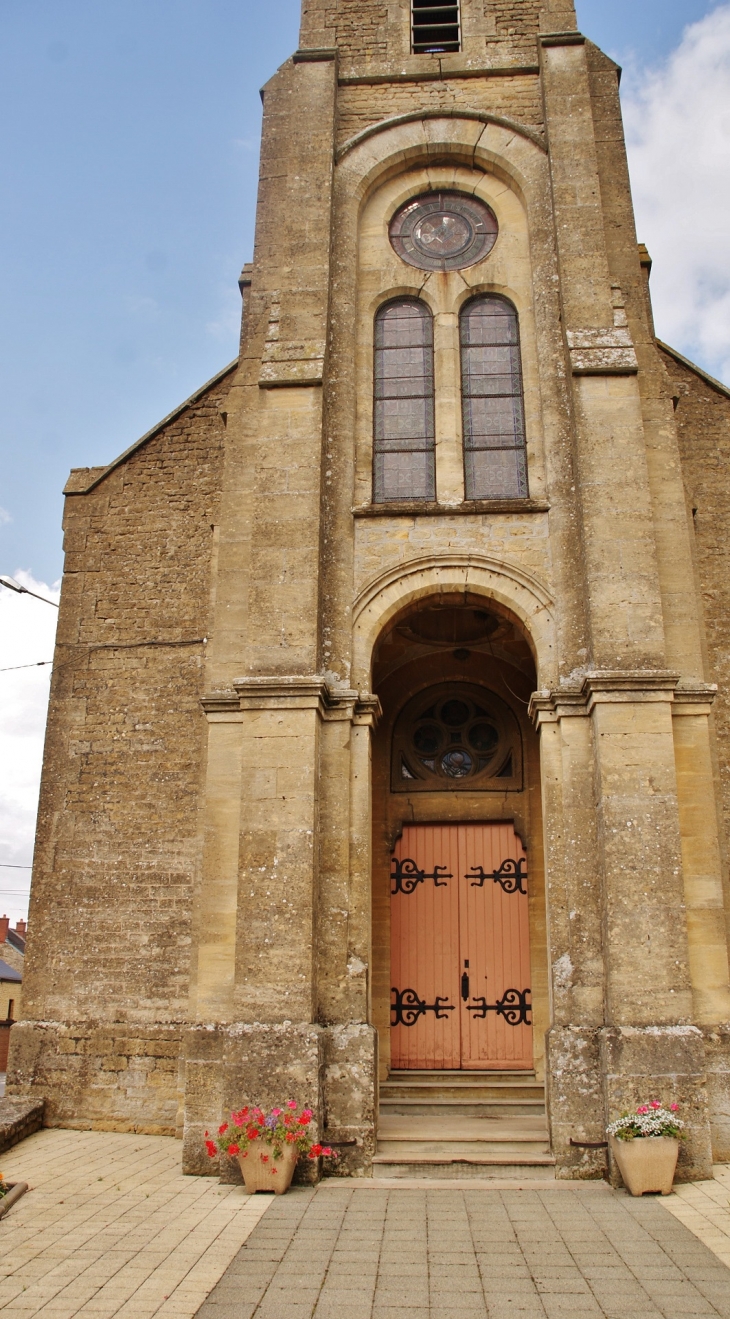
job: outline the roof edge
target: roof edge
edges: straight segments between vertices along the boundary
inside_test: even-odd
[[[72,473],[87,471],[94,474],[85,486],[69,488],[71,477],[64,488],[63,493],[67,495],[85,495],[95,488],[103,479],[146,443],[177,418],[189,407],[195,404],[209,389],[222,380],[238,366],[239,358],[237,357],[198,389],[105,467],[99,467],[72,469]]]
[[[657,338],[656,342],[658,346],[672,357],[721,393],[730,398],[730,387],[715,378],[694,363],[664,342]]]

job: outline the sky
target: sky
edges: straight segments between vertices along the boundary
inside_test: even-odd
[[[297,46],[299,0],[94,0],[0,0],[0,143],[4,183],[0,201],[0,388],[0,571],[53,598],[62,568],[61,491],[71,467],[107,463],[236,356],[240,307],[237,274],[252,254],[261,110],[259,88]],[[694,0],[577,0],[579,27],[623,66],[622,93],[639,234],[653,256],[652,286],[658,334],[718,377],[730,382],[730,255],[726,218],[730,205],[730,4]],[[55,609],[0,588],[0,864],[28,865],[31,857],[49,669],[4,671],[15,664],[51,659]],[[0,914],[22,915],[28,871],[0,868]]]

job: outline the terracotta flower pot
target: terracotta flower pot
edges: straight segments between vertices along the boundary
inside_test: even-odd
[[[247,1192],[251,1194],[262,1191],[284,1194],[290,1186],[299,1155],[297,1146],[285,1146],[279,1159],[275,1159],[272,1147],[254,1140],[246,1152],[238,1155],[238,1159],[242,1172]]]
[[[620,1140],[611,1135],[609,1139],[612,1153],[626,1187],[633,1196],[639,1196],[647,1192],[660,1192],[663,1196],[671,1193],[678,1156],[679,1143],[677,1139],[668,1137],[636,1137],[630,1140]]]

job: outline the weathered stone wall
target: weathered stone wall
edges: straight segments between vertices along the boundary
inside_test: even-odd
[[[24,1024],[12,1035],[9,1092],[47,1094],[50,1121],[101,1121],[174,1131],[177,1105],[177,1025],[187,1016],[190,970],[191,916],[200,860],[197,813],[206,728],[200,707],[203,657],[208,629],[224,429],[220,411],[230,380],[225,374],[111,470],[76,470],[69,481],[65,518],[66,558],[51,694],[31,903],[32,930],[24,976]]]
[[[444,78],[429,85],[427,100],[429,111],[474,110],[515,120],[540,130],[543,121],[539,79],[534,75],[477,79]],[[392,82],[373,84],[352,82],[341,85],[338,95],[338,147],[365,128],[386,118],[415,112],[424,108],[424,84],[413,81]]]
[[[730,1064],[728,1052],[728,1016],[717,993],[718,976],[715,970],[730,944],[730,880],[728,874],[730,827],[730,593],[728,586],[728,534],[730,530],[730,491],[727,478],[727,462],[730,451],[730,392],[660,344],[669,390],[676,406],[676,429],[686,501],[686,519],[691,531],[693,583],[703,618],[702,634],[706,678],[718,687],[711,718],[712,737],[705,792],[695,792],[695,827],[701,843],[713,832],[715,816],[721,857],[720,867],[724,902],[717,893],[712,897],[714,912],[699,913],[697,903],[689,902],[691,926],[698,923],[697,980],[702,986],[705,1011],[696,1018],[704,1024],[708,1103],[716,1161],[730,1158]],[[697,757],[686,757],[686,777],[689,781],[697,774]],[[693,869],[702,871],[702,846],[692,848],[699,861]],[[684,748],[678,743],[678,760]]]
[[[697,585],[702,604],[708,680],[719,685],[713,708],[719,794],[724,826],[725,870],[727,866],[727,846],[730,839],[730,487],[727,476],[730,460],[730,391],[691,366],[678,355],[661,347],[661,351],[676,406],[676,422],[682,470],[687,498],[687,510],[693,531],[694,557]]]

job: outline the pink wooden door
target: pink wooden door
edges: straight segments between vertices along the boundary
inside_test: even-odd
[[[533,1064],[530,1000],[529,938],[525,854],[511,824],[405,826],[392,857],[391,894],[391,1066],[395,1069],[531,1069]]]

